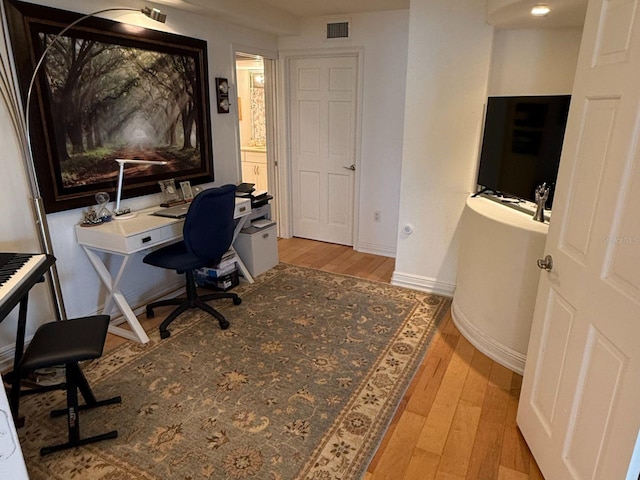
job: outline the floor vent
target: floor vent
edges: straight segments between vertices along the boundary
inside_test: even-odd
[[[327,39],[338,38],[349,38],[349,22],[339,22],[335,23],[327,23]]]

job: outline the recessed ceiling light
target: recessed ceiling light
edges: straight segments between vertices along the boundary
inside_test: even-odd
[[[549,6],[545,5],[537,5],[531,8],[531,15],[536,16],[545,16],[549,14],[550,10]]]

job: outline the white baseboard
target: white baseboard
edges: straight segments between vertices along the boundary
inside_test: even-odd
[[[354,245],[354,250],[363,253],[371,254],[388,257],[395,258],[396,256],[396,252],[395,248],[383,245],[374,244],[363,242],[358,242],[357,245]]]
[[[455,290],[455,284],[440,281],[434,278],[430,278],[411,274],[402,273],[395,271],[392,276],[391,284],[397,286],[401,286],[448,297],[452,297]]]
[[[511,370],[523,376],[526,356],[504,345],[477,328],[460,309],[456,304],[454,299],[451,309],[452,318],[456,327],[465,338],[480,351],[498,363]]]

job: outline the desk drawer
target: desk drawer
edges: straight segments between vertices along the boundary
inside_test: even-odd
[[[160,230],[163,236],[163,240],[167,242],[171,240],[175,240],[182,239],[183,233],[184,222],[180,222],[169,225]]]
[[[163,242],[164,236],[162,230],[164,229],[160,229],[150,232],[146,232],[139,234],[127,237],[124,239],[125,243],[125,251],[131,252],[150,247]]]
[[[158,244],[170,243],[171,240],[182,238],[183,224],[182,222],[179,223],[171,224],[158,229],[126,237],[125,242],[125,248],[127,252],[131,252],[152,247]]]
[[[176,222],[166,225],[140,233],[125,235],[117,231],[111,231],[97,227],[83,227],[77,226],[76,231],[77,239],[80,244],[106,251],[124,254],[129,254],[161,244],[169,243],[173,240],[179,240],[182,236],[182,231],[184,222]]]
[[[251,212],[251,202],[249,198],[244,199],[240,199],[236,198],[236,201],[234,213],[234,218],[238,218],[247,215]]]

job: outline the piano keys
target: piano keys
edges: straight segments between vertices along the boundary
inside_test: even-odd
[[[1,323],[19,303],[19,309],[17,325],[14,358],[14,369],[23,355],[26,330],[28,295],[32,287],[37,283],[43,281],[44,275],[55,261],[55,256],[44,254],[0,253],[0,270],[2,278],[0,285],[0,321]]]
[[[28,254],[12,253],[0,253],[0,300],[9,296],[24,280],[28,273],[34,269],[40,264],[45,261],[46,257],[44,254],[36,254],[32,255]]]
[[[8,253],[0,253],[0,323],[5,318],[36,283],[42,281],[44,275],[55,261],[54,256],[44,254]]]
[[[28,293],[32,287],[43,279],[43,275],[55,261],[54,256],[42,254],[5,253],[0,253],[0,323],[13,310],[18,303],[20,304],[14,361],[14,369],[22,354],[24,346]],[[28,479],[28,474],[15,428],[13,415],[2,382],[0,382],[0,436],[0,462],[2,466],[1,470],[12,478],[19,479]],[[19,383],[11,386],[19,393]]]

